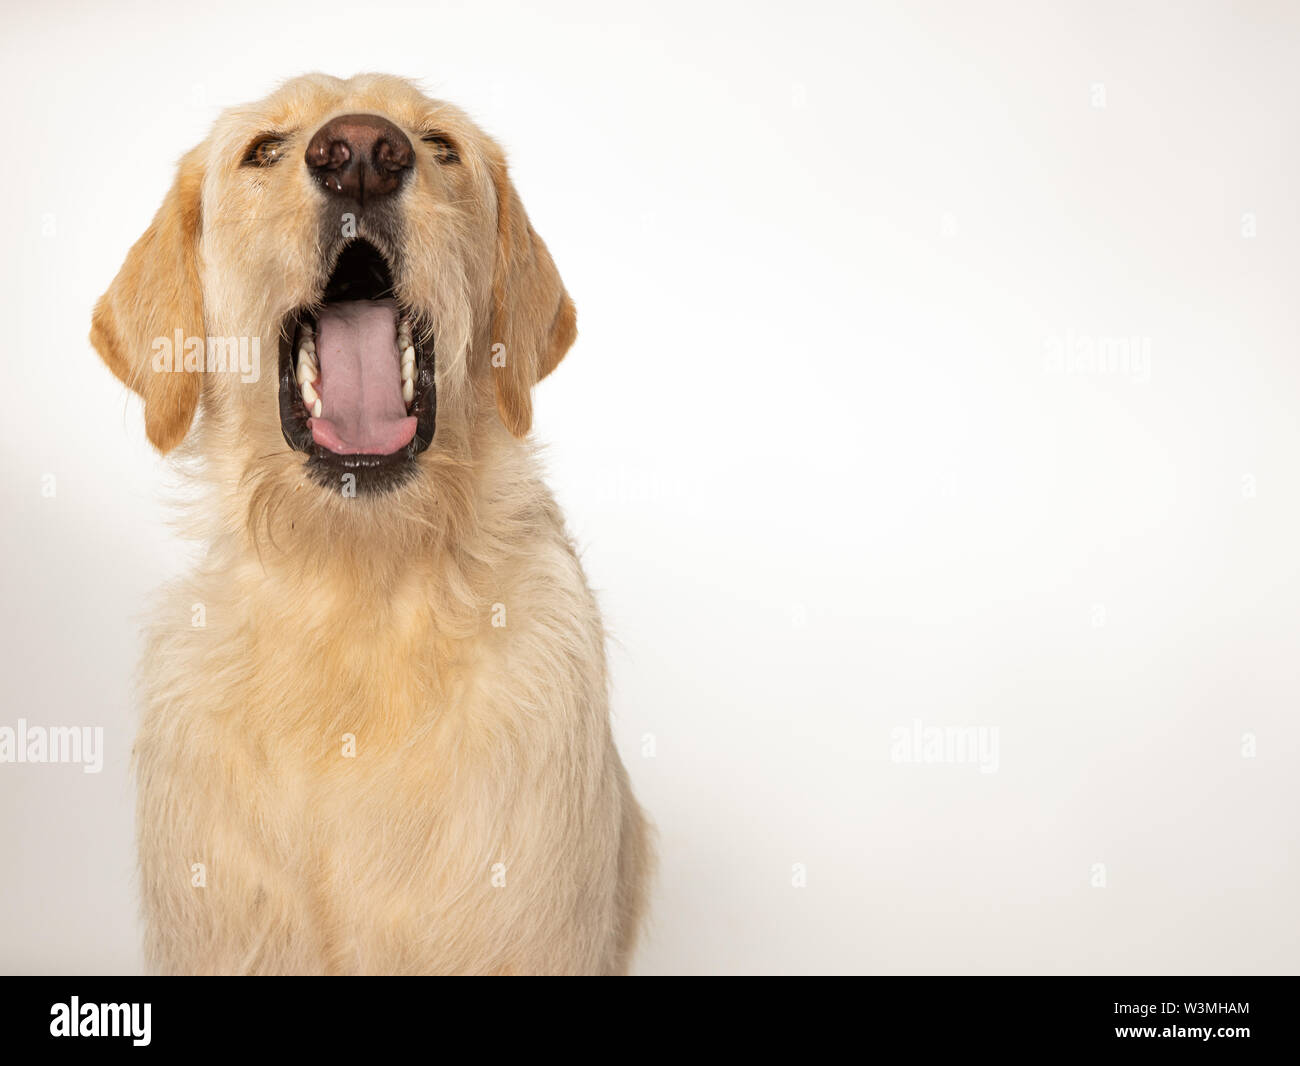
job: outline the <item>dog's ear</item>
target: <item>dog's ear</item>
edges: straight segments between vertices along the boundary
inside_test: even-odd
[[[497,202],[497,252],[493,287],[492,370],[497,408],[504,425],[519,439],[528,434],[532,419],[531,388],[555,368],[576,338],[576,311],[545,245],[533,230],[508,175],[504,160],[498,156],[490,161]]]
[[[185,371],[182,351],[170,351],[166,369],[156,369],[153,357],[158,344],[173,345],[173,338],[204,337],[203,305],[199,280],[197,247],[201,224],[200,200],[203,171],[198,148],[183,157],[174,183],[148,229],[131,248],[120,271],[94,309],[90,342],[115,375],[143,398],[147,437],[160,452],[168,452],[186,436],[197,407],[201,388],[201,373]]]

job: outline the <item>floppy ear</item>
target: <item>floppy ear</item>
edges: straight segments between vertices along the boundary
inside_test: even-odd
[[[498,244],[493,290],[493,316],[491,340],[494,346],[492,369],[497,408],[504,425],[519,439],[528,434],[532,419],[531,387],[553,370],[576,338],[576,311],[545,245],[533,230],[509,178],[503,158],[491,160],[498,210],[497,238]]]
[[[160,452],[167,453],[184,438],[192,422],[201,390],[201,374],[183,370],[181,351],[172,351],[170,370],[154,369],[155,340],[171,345],[174,337],[204,336],[203,306],[199,282],[197,244],[201,227],[200,196],[203,172],[197,148],[182,158],[175,181],[145,234],[131,248],[120,271],[94,309],[90,342],[115,375],[143,398],[147,437]]]

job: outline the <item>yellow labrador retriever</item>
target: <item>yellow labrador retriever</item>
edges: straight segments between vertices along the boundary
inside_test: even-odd
[[[143,667],[143,715],[136,747],[139,842],[149,964],[164,973],[623,974],[642,919],[652,858],[647,828],[610,735],[602,623],[558,511],[528,447],[532,385],[552,371],[575,339],[575,309],[509,178],[502,151],[458,110],[391,76],[308,76],[289,82],[263,102],[225,112],[206,141],[186,155],[164,204],[94,311],[91,342],[114,373],[141,396],[148,439],[195,478],[190,531],[205,547],[199,568],[165,593],[154,617]]]

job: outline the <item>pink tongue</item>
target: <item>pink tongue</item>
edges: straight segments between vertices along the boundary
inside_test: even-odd
[[[314,441],[337,454],[387,455],[402,449],[416,435],[417,417],[408,415],[402,395],[399,355],[396,348],[397,307],[394,300],[360,300],[326,304],[318,313],[316,343],[321,378],[315,387],[321,399],[322,416],[308,419]]]

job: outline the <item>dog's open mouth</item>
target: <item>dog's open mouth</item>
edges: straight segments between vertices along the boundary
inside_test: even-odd
[[[349,473],[356,489],[376,490],[392,487],[414,470],[416,457],[430,445],[434,434],[436,405],[432,332],[395,298],[392,271],[383,254],[370,242],[358,238],[345,246],[327,283],[319,305],[296,312],[285,321],[280,344],[279,401],[282,430],[290,446],[309,455],[308,467],[321,484],[346,490]]]

